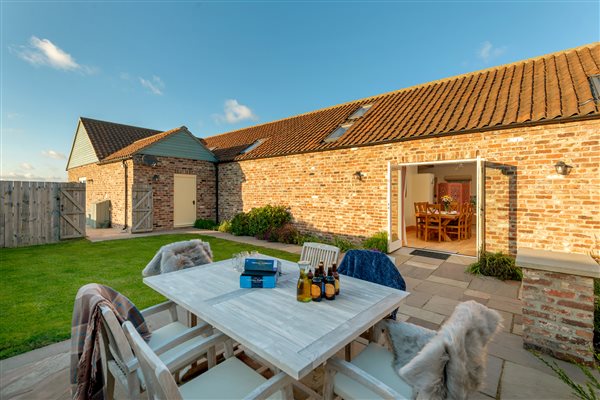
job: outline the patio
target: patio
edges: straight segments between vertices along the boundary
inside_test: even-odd
[[[434,329],[440,326],[460,301],[475,300],[499,311],[504,318],[504,328],[490,344],[486,384],[474,398],[487,399],[547,398],[570,398],[569,388],[557,379],[548,368],[522,347],[521,335],[521,307],[518,298],[520,284],[516,282],[501,282],[495,279],[476,277],[463,273],[464,269],[473,259],[468,257],[452,256],[445,261],[426,257],[409,255],[411,249],[403,249],[393,254],[398,267],[405,279],[410,293],[399,312],[400,319]],[[5,399],[43,398],[64,399],[71,397],[68,382],[69,342],[65,341],[5,360],[0,361],[1,382],[0,387],[0,398]],[[319,369],[303,380],[311,387],[320,389],[322,375]],[[195,232],[236,241],[253,242],[255,238],[237,237],[217,232]],[[299,254],[301,247],[261,242],[260,245],[284,250],[279,246],[286,246],[285,250]],[[583,378],[581,373],[575,366],[562,362],[557,363],[571,375]],[[358,353],[364,344],[354,341],[353,352]]]

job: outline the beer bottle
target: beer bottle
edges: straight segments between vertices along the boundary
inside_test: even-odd
[[[325,298],[328,300],[334,300],[336,295],[335,290],[335,279],[333,275],[332,267],[330,267],[329,266],[327,275],[325,279]]]
[[[321,297],[324,298],[325,298],[325,285],[326,275],[323,261],[320,261],[319,266],[318,264],[319,271],[319,275],[320,275],[322,279],[321,284]]]
[[[322,279],[319,275],[319,273],[318,269],[315,269],[315,271],[314,276],[311,270],[308,275],[312,282],[311,287],[311,295],[312,301],[319,302],[321,301],[322,285]]]
[[[339,296],[340,290],[340,285],[339,274],[337,271],[337,266],[336,262],[333,262],[332,265],[333,272],[333,276],[335,280],[335,292],[336,296]]]

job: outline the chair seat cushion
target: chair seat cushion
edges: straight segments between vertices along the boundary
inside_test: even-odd
[[[406,399],[412,399],[412,387],[400,378],[392,366],[393,360],[393,356],[391,352],[379,345],[371,343],[351,362],[353,364],[395,390]],[[382,399],[382,397],[345,375],[341,373],[337,373],[334,378],[334,392],[345,399]]]
[[[231,357],[215,367],[210,369],[199,376],[179,387],[183,399],[239,399],[243,398],[267,380],[251,368],[235,357]],[[283,399],[280,391],[268,398],[270,399]]]

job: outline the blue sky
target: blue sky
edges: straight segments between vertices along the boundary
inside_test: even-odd
[[[208,136],[340,103],[442,78],[599,41],[600,14],[599,1],[539,2],[500,1],[490,2],[393,2],[336,2],[108,2],[1,2],[1,178],[64,180],[66,162],[79,116],[165,130],[185,124],[196,136]]]

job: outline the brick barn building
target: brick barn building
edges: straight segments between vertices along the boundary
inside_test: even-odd
[[[184,128],[162,132],[81,118],[68,165],[69,181],[87,180],[88,202],[109,198],[113,202],[112,219],[115,225],[130,225],[131,205],[123,196],[138,184],[151,188],[153,195],[153,229],[165,229],[183,225],[175,215],[179,203],[173,201],[188,175],[195,176],[196,217],[222,220],[266,203],[289,205],[298,229],[327,237],[340,236],[356,241],[382,230],[389,232],[391,250],[403,246],[436,248],[474,255],[479,248],[516,253],[517,246],[582,253],[599,250],[600,214],[600,44],[594,44],[416,86],[198,140]],[[414,202],[421,201],[438,202],[444,193],[474,205],[473,234],[470,240],[437,243],[419,241],[415,236]]]

